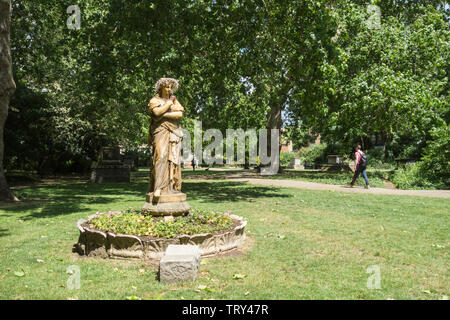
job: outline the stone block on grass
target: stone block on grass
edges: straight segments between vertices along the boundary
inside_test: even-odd
[[[174,283],[182,281],[192,281],[196,280],[200,263],[201,253],[198,246],[190,245],[169,245],[164,255],[160,261],[159,273],[161,283]]]

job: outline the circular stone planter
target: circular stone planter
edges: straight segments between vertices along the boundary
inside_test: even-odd
[[[210,257],[222,253],[233,250],[244,243],[246,238],[244,230],[247,223],[243,218],[235,215],[229,215],[233,220],[233,224],[234,228],[223,232],[213,234],[207,233],[192,235],[183,235],[173,238],[152,238],[144,236],[139,236],[119,234],[115,234],[111,232],[103,232],[89,227],[89,221],[99,216],[97,215],[88,216],[88,221],[82,219],[77,222],[77,227],[80,233],[78,241],[74,246],[74,250],[81,255],[91,256],[98,256],[104,258],[120,258],[124,259],[128,258],[143,259],[161,259],[169,244],[188,245],[197,245],[200,249],[202,257]]]

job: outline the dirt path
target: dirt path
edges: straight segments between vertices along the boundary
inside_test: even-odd
[[[280,180],[256,178],[244,178],[236,176],[234,177],[228,176],[227,179],[234,181],[244,182],[256,185],[284,187],[315,190],[326,190],[342,192],[355,193],[377,194],[396,195],[402,195],[417,196],[441,198],[450,198],[450,190],[403,190],[379,188],[372,188],[368,190],[361,187],[357,187],[351,188],[347,186],[326,184],[295,180]]]

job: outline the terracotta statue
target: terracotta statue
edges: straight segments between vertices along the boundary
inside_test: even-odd
[[[171,78],[161,78],[155,85],[156,95],[152,97],[148,105],[148,112],[150,117],[149,144],[153,149],[150,173],[150,179],[145,208],[155,211],[162,210],[161,206],[157,207],[157,202],[165,202],[167,209],[165,207],[162,214],[168,214],[173,206],[167,207],[167,202],[184,202],[186,198],[185,194],[181,193],[181,150],[183,134],[180,127],[180,121],[184,113],[184,108],[173,94],[178,90],[178,81]],[[182,206],[183,210],[187,208],[187,204]],[[177,204],[177,208],[181,207]]]

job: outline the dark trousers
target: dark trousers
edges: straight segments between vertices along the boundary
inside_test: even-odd
[[[353,177],[351,184],[353,185],[361,172],[363,176],[365,181],[366,185],[369,185],[369,182],[366,171],[366,167],[362,167],[362,166],[358,164]]]

